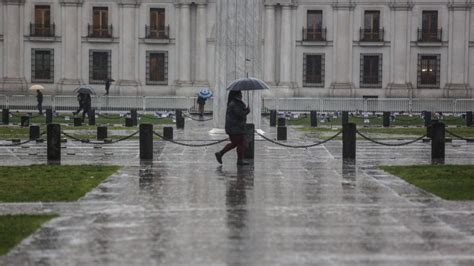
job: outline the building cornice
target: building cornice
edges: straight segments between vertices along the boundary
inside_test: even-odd
[[[414,5],[411,1],[408,1],[404,3],[390,3],[389,6],[391,10],[412,10]]]
[[[353,10],[356,6],[356,2],[355,4],[352,0],[348,0],[341,2],[340,2],[337,0],[336,1],[336,2],[332,4],[332,8],[335,10]]]
[[[209,0],[175,0],[175,5],[189,5],[195,3],[193,4],[200,5],[207,5],[208,1]]]
[[[274,6],[278,5],[285,6],[291,6],[293,7],[298,5],[297,1],[293,0],[264,0],[264,5],[267,6]]]
[[[122,7],[138,7],[141,3],[141,1],[139,0],[119,0],[118,5]]]
[[[447,5],[449,10],[462,10],[467,11],[465,10],[470,10],[473,4],[471,3],[448,3]]]
[[[7,5],[23,5],[25,4],[25,0],[3,0],[4,4]]]
[[[83,0],[61,0],[59,1],[62,6],[82,6],[83,4]]]

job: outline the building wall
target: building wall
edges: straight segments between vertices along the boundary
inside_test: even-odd
[[[324,0],[265,0],[261,15],[263,32],[271,31],[271,40],[262,40],[262,61],[270,60],[271,64],[261,62],[263,77],[273,87],[265,96],[292,97],[322,97],[333,96],[356,97],[368,96],[387,97],[472,97],[474,82],[474,35],[474,2],[469,0],[419,0],[415,1],[373,0],[360,1],[342,0],[337,2]],[[0,0],[0,86],[0,93],[12,94],[27,93],[31,83],[31,49],[54,49],[54,82],[43,84],[51,94],[69,94],[80,84],[89,84],[89,54],[91,50],[111,50],[112,95],[192,95],[204,86],[215,90],[216,79],[216,30],[216,13],[225,11],[217,10],[216,0],[164,0],[158,1],[114,0],[104,1],[82,0]],[[419,54],[440,54],[440,87],[435,89],[417,88],[417,67]],[[56,37],[47,39],[29,37],[29,24],[34,21],[34,7],[37,3],[51,5],[52,20],[56,27]],[[146,51],[168,52],[168,85],[149,85],[146,81]],[[382,54],[382,86],[378,88],[360,88],[361,54]],[[92,23],[92,6],[107,6],[109,10],[109,23],[113,25],[113,38],[106,40],[87,38],[87,26]],[[324,54],[324,87],[307,87],[303,85],[303,54]],[[424,10],[438,10],[438,26],[443,29],[442,42],[431,44],[417,43],[417,32],[421,25],[421,15]],[[384,30],[384,41],[380,43],[363,43],[359,41],[359,30],[364,26],[364,10],[379,10],[381,14],[381,26]],[[166,8],[166,24],[170,26],[169,40],[152,40],[145,38],[145,25],[149,24],[149,8]],[[307,10],[323,10],[323,27],[327,29],[327,41],[316,43],[303,41],[303,29],[306,25]],[[92,84],[101,94],[104,85]],[[11,47],[18,39],[19,47]],[[16,12],[21,15],[19,19],[14,18]],[[19,30],[18,35],[13,31],[17,26]],[[273,51],[264,51],[270,46]],[[266,19],[274,19],[268,24]]]

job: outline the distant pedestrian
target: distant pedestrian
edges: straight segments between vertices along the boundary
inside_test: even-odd
[[[79,93],[77,97],[78,103],[79,103],[79,107],[77,111],[73,113],[75,114],[73,115],[78,115],[81,111],[82,110],[83,112],[82,119],[84,122],[86,112],[88,112],[88,107],[90,108],[90,94],[84,93]],[[87,98],[89,98],[89,105],[87,106]]]
[[[242,95],[241,91],[230,91],[228,98],[227,108],[226,112],[225,129],[226,132],[229,136],[231,143],[227,144],[221,151],[215,153],[216,158],[219,163],[222,164],[222,158],[225,153],[237,147],[237,165],[248,165],[248,163],[243,160],[245,148],[244,138],[245,136],[246,116],[250,113],[250,108],[246,106],[242,99]]]
[[[84,122],[85,118],[86,113],[89,120],[90,119],[91,103],[91,98],[90,94],[85,94],[84,102],[83,107],[82,121]]]
[[[43,96],[42,92],[39,90],[37,90],[37,97],[36,95],[37,101],[37,107],[40,115],[44,114],[43,113],[42,110]]]
[[[106,80],[105,78],[105,87],[106,93],[103,95],[106,95],[104,96],[109,95],[109,91],[111,84],[111,82],[115,81],[112,79],[107,78]]]
[[[197,100],[198,106],[199,116],[202,117],[203,117],[204,112],[204,108],[206,100],[207,99],[199,96],[198,96]]]

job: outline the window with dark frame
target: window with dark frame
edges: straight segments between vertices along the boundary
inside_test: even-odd
[[[54,49],[32,49],[31,72],[31,78],[32,82],[41,82],[46,83],[46,82],[50,83],[54,82]]]
[[[308,87],[324,87],[324,71],[325,65],[324,54],[304,54],[303,71],[303,86]]]
[[[111,51],[107,50],[91,50],[90,52],[89,73],[89,77],[90,83],[95,84],[103,84],[106,79],[110,79],[111,75]]]
[[[146,58],[147,67],[146,70],[146,80],[147,84],[167,85],[168,81],[168,53],[165,51],[147,51]]]
[[[424,41],[439,41],[440,37],[439,39],[438,32],[439,32],[438,25],[438,11],[423,11],[422,14],[422,21],[421,40]]]
[[[322,22],[323,24],[323,20],[322,18],[323,14],[321,10],[308,10],[307,13],[307,21],[306,36],[304,36],[304,39],[308,41],[319,41],[324,40]]]
[[[108,7],[93,7],[93,11],[92,32],[92,36],[97,37],[111,37],[109,32],[108,17]]]
[[[425,88],[439,88],[440,84],[440,55],[418,55],[418,87]]]
[[[361,54],[361,65],[360,72],[361,70],[360,83],[360,87],[378,88],[382,86],[382,54]]]
[[[50,36],[54,35],[51,20],[51,9],[49,5],[36,5],[35,8],[34,19],[34,23],[31,28],[31,35],[34,36]]]
[[[150,11],[150,25],[148,35],[147,37],[150,38],[164,39],[168,38],[168,35],[165,24],[165,9],[163,8],[151,8]]]
[[[380,11],[374,10],[366,10],[364,14],[364,26],[362,39],[365,41],[379,41],[381,36],[380,35]]]

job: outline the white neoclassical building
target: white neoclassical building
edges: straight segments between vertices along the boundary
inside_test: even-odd
[[[110,95],[192,95],[201,88],[208,87],[215,90],[226,86],[231,80],[249,75],[263,79],[272,86],[271,95],[288,97],[444,97],[473,98],[474,77],[474,2],[470,0],[108,0],[0,0],[0,94],[23,94],[31,84],[43,84],[49,94],[69,94],[80,84],[90,84],[101,90],[106,79],[113,79]]]

